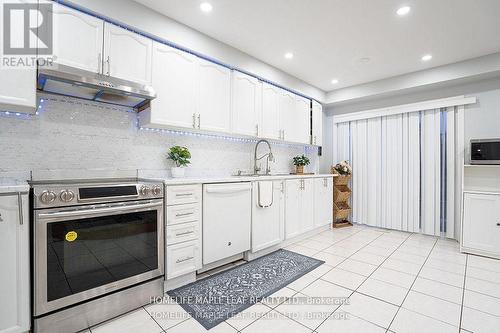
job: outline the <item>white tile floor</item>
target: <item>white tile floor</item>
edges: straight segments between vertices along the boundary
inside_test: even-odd
[[[256,332],[313,332],[317,333],[330,332],[475,332],[500,332],[500,261],[459,253],[457,242],[428,236],[357,226],[327,231],[288,247],[293,251],[324,260],[325,264],[283,288],[268,299],[251,307],[209,331],[213,333]],[[177,304],[147,306],[90,329],[92,333],[143,333],[207,332]],[[319,298],[331,302],[327,304],[310,304]]]

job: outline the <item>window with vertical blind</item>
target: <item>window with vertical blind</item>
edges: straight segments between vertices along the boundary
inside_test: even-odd
[[[341,117],[334,122],[334,163],[347,159],[353,167],[352,184],[352,222],[373,226],[411,232],[420,232],[424,234],[457,238],[460,213],[461,177],[464,151],[463,136],[463,104],[424,110],[404,110],[399,113],[394,111],[387,115],[353,116],[347,121],[342,121]]]

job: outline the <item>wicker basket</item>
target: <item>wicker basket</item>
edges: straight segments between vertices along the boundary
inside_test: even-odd
[[[334,205],[334,216],[335,220],[347,220],[351,211],[351,209],[347,203],[345,202],[335,202]]]
[[[335,186],[334,187],[334,201],[337,202],[344,202],[348,200],[351,195],[352,192],[347,185],[337,185]]]
[[[351,175],[345,176],[340,175],[338,176],[333,178],[334,184],[337,185],[348,185],[349,182],[351,178]]]

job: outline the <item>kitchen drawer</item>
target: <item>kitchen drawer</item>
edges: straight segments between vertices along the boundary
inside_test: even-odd
[[[167,279],[173,278],[193,272],[201,268],[201,258],[199,240],[194,240],[192,241],[186,242],[168,246],[167,247],[166,255]]]
[[[167,186],[166,197],[166,205],[176,205],[192,203],[201,202],[202,190],[202,184],[198,185],[183,185]]]
[[[166,214],[167,218],[166,222],[167,226],[170,225],[193,222],[201,220],[201,203],[195,203],[193,204],[188,204],[172,206],[168,206],[166,209]]]
[[[166,231],[166,242],[167,246],[175,244],[182,242],[194,240],[199,238],[200,234],[199,227],[199,222],[198,221],[194,222],[172,225],[167,226]]]

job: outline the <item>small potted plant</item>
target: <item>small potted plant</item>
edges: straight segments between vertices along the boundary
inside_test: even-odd
[[[178,146],[174,146],[170,148],[167,158],[174,162],[175,166],[171,168],[171,174],[173,178],[179,178],[184,177],[185,171],[184,167],[191,163],[190,161],[191,155],[190,151],[185,147]]]
[[[300,155],[298,156],[293,157],[293,164],[295,165],[297,174],[303,174],[304,172],[304,166],[311,164],[309,158],[304,155]]]

